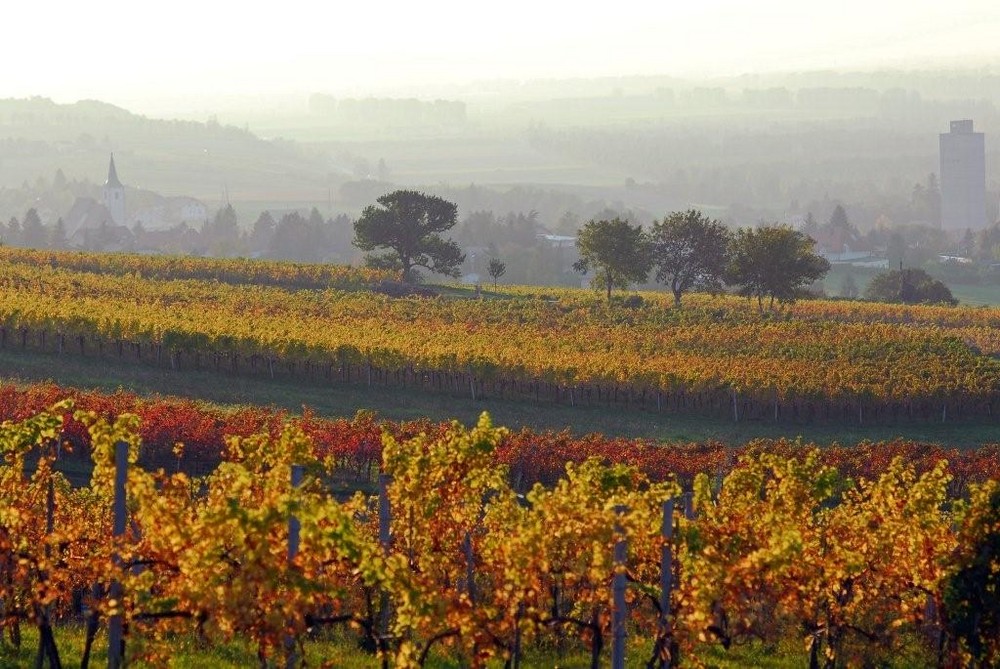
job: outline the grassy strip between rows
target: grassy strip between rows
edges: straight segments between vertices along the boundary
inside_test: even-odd
[[[174,641],[169,666],[176,669],[242,669],[259,663],[252,644],[238,640],[230,643],[207,646],[190,636],[177,636]],[[800,644],[787,641],[778,646],[756,643],[733,647],[728,652],[720,648],[710,651],[702,659],[708,668],[731,669],[757,667],[764,669],[796,669],[808,665],[808,656]],[[375,669],[380,666],[378,659],[361,650],[350,633],[343,630],[335,630],[318,634],[304,645],[306,665],[312,667],[336,667],[340,669]],[[522,664],[523,669],[590,669],[590,654],[571,640],[562,651],[552,648],[528,650]],[[18,669],[34,664],[38,641],[36,628],[26,626],[23,630],[21,648],[15,648],[7,641],[0,643],[0,669]],[[79,666],[84,646],[85,634],[82,623],[61,625],[54,630],[63,666]],[[95,667],[105,666],[107,661],[107,633],[103,630],[99,633],[92,652],[91,661]],[[453,657],[432,654],[427,664],[427,669],[458,669],[464,665]],[[900,656],[890,667],[908,668],[931,666],[916,654]],[[627,657],[626,666],[630,669],[644,668],[648,659],[639,651]],[[630,639],[638,648],[645,649],[651,644],[647,639]],[[141,636],[130,634],[129,643],[141,643]],[[501,669],[503,662],[490,662],[491,669]],[[129,663],[129,666],[142,667],[147,665]]]
[[[474,401],[467,396],[419,392],[387,386],[336,383],[320,384],[301,378],[275,378],[238,376],[225,372],[186,370],[176,371],[104,358],[65,355],[0,348],[0,379],[21,384],[50,381],[62,386],[109,392],[125,389],[143,396],[179,396],[212,403],[222,408],[246,405],[271,406],[297,413],[306,405],[323,417],[351,417],[360,409],[371,410],[388,419],[397,421],[427,418],[436,421],[455,419],[471,424],[484,409],[490,412],[500,424],[528,427],[536,431],[570,429],[577,434],[596,432],[615,437],[644,437],[668,442],[717,441],[736,445],[757,438],[801,437],[807,441],[823,444],[889,440],[898,438],[957,447],[972,447],[997,440],[996,425],[988,421],[901,423],[875,426],[826,422],[790,424],[762,420],[737,422],[719,417],[664,414],[621,407],[577,406],[496,398]]]

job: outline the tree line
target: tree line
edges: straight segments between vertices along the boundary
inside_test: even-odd
[[[719,291],[725,285],[737,287],[739,294],[755,300],[762,310],[765,298],[771,305],[793,301],[801,289],[824,276],[830,267],[829,262],[814,252],[815,240],[787,226],[773,225],[731,231],[721,223],[693,209],[675,212],[654,223],[649,231],[620,219],[588,221],[581,230],[577,243],[581,258],[574,266],[581,273],[594,272],[592,284],[605,288],[610,301],[613,287],[626,288],[632,283],[643,283],[654,270],[656,282],[666,285],[673,294],[676,306],[680,306],[683,294],[691,290]]]
[[[575,242],[581,258],[573,266],[580,273],[594,272],[593,284],[605,288],[610,301],[613,288],[628,288],[631,284],[646,282],[651,271],[655,270],[655,280],[669,287],[678,306],[684,293],[694,289],[719,290],[725,285],[738,286],[740,294],[755,299],[762,309],[764,301],[792,302],[802,287],[822,278],[829,269],[829,263],[813,251],[815,243],[809,236],[785,226],[776,225],[734,231],[694,209],[669,214],[647,231],[620,218],[594,219],[584,224]],[[367,253],[366,262],[372,267],[399,269],[407,281],[417,281],[417,268],[456,278],[465,257],[456,241],[441,236],[456,225],[456,206],[442,198],[412,191],[395,191],[379,198],[376,205],[368,206],[354,225],[356,246]],[[501,259],[490,260],[490,274],[496,279],[503,274]]]
[[[812,251],[816,243],[806,235],[781,224],[732,232],[721,223],[693,209],[670,213],[648,231],[621,218],[593,219],[584,225],[575,242],[581,258],[573,265],[580,273],[594,272],[593,283],[605,289],[610,301],[612,289],[645,282],[654,268],[656,281],[669,287],[678,306],[684,293],[693,290],[719,290],[726,284],[739,287],[740,294],[755,299],[762,309],[764,301],[791,302],[802,287],[822,278],[831,267],[826,260]],[[444,276],[457,276],[465,257],[456,241],[441,236],[456,224],[456,206],[442,198],[412,191],[395,191],[379,198],[376,205],[368,206],[354,225],[354,245],[367,253],[366,262],[373,267],[399,269],[407,281],[416,281],[418,267]],[[502,261],[493,257],[490,267],[499,271]]]
[[[798,230],[778,223],[734,230],[694,209],[671,212],[648,229],[612,212],[584,223],[574,241],[579,258],[572,266],[578,272],[591,276],[592,285],[605,291],[610,302],[613,290],[653,281],[666,287],[680,307],[684,293],[696,290],[714,292],[731,289],[756,302],[759,309],[792,302],[812,284],[823,279],[831,264],[815,251],[816,242],[808,232],[818,226]],[[385,195],[364,210],[354,224],[354,245],[366,253],[366,263],[371,267],[400,271],[407,282],[420,281],[419,270],[458,278],[465,256],[459,243],[443,235],[456,226],[456,205],[440,197],[401,189]],[[899,269],[878,274],[865,291],[865,298],[883,302],[956,304],[949,288],[918,268],[903,268],[901,262]],[[486,268],[494,283],[507,272],[506,263],[491,252]],[[838,206],[828,226],[850,227],[842,208]],[[525,225],[522,233],[531,236],[531,225]],[[851,299],[860,296],[855,286]],[[513,218],[506,227],[512,229]]]
[[[70,231],[61,217],[52,225],[43,224],[37,208],[29,208],[22,218],[11,217],[7,223],[0,222],[0,245],[42,249],[139,252],[218,257],[249,257],[319,263],[332,261],[347,264],[355,253],[350,244],[351,218],[345,214],[325,218],[315,207],[306,215],[294,210],[278,216],[264,210],[248,230],[241,226],[234,208],[229,203],[198,227],[185,222],[163,229],[150,229],[138,221],[131,227],[105,222],[98,226]]]

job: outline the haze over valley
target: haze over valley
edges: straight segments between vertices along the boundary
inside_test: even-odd
[[[110,38],[93,41],[75,59],[30,57],[0,87],[0,220],[12,245],[29,209],[52,231],[63,218],[68,247],[359,262],[362,255],[351,246],[351,222],[378,197],[400,187],[442,196],[458,206],[457,236],[470,257],[465,274],[482,274],[471,257],[501,254],[513,261],[509,281],[577,285],[580,281],[565,261],[547,262],[552,237],[571,237],[590,218],[616,214],[646,225],[672,211],[696,208],[734,228],[777,222],[808,230],[833,255],[865,253],[886,265],[904,261],[978,286],[990,271],[937,270],[937,256],[972,257],[984,267],[995,260],[993,248],[1000,237],[985,230],[1000,218],[1000,55],[990,35],[999,22],[988,3],[967,2],[947,8],[887,3],[794,11],[777,1],[753,9],[722,1],[689,8],[651,9],[633,2],[600,12],[569,13],[543,6],[525,20],[514,5],[487,22],[461,22],[454,3],[434,2],[419,13],[399,6],[387,9],[400,22],[380,23],[374,10],[356,7],[330,17],[294,2],[280,16],[249,9],[238,16],[219,8],[204,8],[196,25],[180,20],[186,3],[159,20],[149,37],[122,27],[141,19],[137,9],[112,7],[110,24],[68,7],[66,17]],[[967,231],[941,226],[939,137],[955,119],[970,119],[985,138],[985,225]],[[112,152],[126,191],[123,233],[73,237],[79,228],[98,224],[91,202],[98,202]],[[247,240],[265,212],[276,224],[295,213],[313,228],[282,244]],[[204,227],[228,207],[235,232],[209,233]],[[197,52],[162,48],[173,34],[207,45]],[[849,230],[818,232],[840,207]],[[69,46],[80,36],[61,23],[50,36]],[[20,7],[12,18],[26,24],[44,19],[35,9]],[[189,227],[145,240],[134,228],[143,232]],[[992,301],[977,288],[967,296],[974,301]]]

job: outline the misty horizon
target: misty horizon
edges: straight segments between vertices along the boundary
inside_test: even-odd
[[[349,221],[382,195],[398,188],[432,193],[457,204],[466,247],[508,246],[512,277],[543,283],[577,281],[576,276],[552,276],[537,235],[572,236],[592,216],[620,216],[646,224],[670,212],[695,208],[734,227],[777,221],[813,231],[831,245],[855,244],[854,253],[888,253],[887,230],[906,237],[920,263],[958,252],[956,234],[942,234],[940,138],[954,120],[971,119],[983,137],[985,204],[978,189],[975,207],[990,227],[1000,216],[1000,44],[1000,14],[990,2],[960,2],[945,6],[852,0],[835,6],[805,7],[769,0],[749,6],[730,0],[714,0],[694,6],[648,6],[635,2],[569,12],[520,0],[473,14],[466,5],[443,0],[421,4],[320,8],[295,0],[274,9],[203,6],[181,0],[167,10],[112,2],[98,10],[65,3],[44,10],[21,4],[10,11],[8,51],[17,55],[0,80],[0,221],[16,244],[31,245],[41,224],[54,232],[63,219],[69,247],[220,254],[254,254],[350,263]],[[126,189],[120,236],[75,234],[102,228],[101,186],[112,151]],[[243,239],[268,211],[281,234]],[[159,235],[184,223],[199,234]],[[850,223],[824,229],[839,209]],[[31,220],[34,233],[23,235],[15,221]],[[983,263],[993,247],[978,246]]]
[[[571,12],[520,0],[476,17],[464,5],[446,0],[412,6],[400,3],[370,7],[358,5],[324,9],[296,0],[284,4],[281,12],[245,6],[239,10],[183,0],[155,13],[145,6],[111,3],[98,10],[73,3],[58,3],[55,8],[21,4],[8,9],[7,25],[21,28],[7,34],[7,53],[23,54],[0,81],[0,98],[48,97],[59,102],[96,98],[141,113],[178,113],[205,109],[227,98],[272,99],[318,92],[341,96],[399,96],[429,89],[461,88],[477,82],[643,76],[661,76],[703,80],[767,73],[896,69],[1000,66],[1000,15],[992,3],[979,1],[917,6],[901,2],[864,3],[858,0],[827,6],[791,7],[779,0],[746,6],[732,0],[718,0],[693,6],[652,7],[638,2],[617,3],[615,7]]]

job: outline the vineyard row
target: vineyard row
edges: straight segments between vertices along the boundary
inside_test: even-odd
[[[470,430],[455,424],[406,439],[383,437],[381,495],[340,500],[329,492],[334,469],[305,432],[293,426],[228,440],[223,464],[203,479],[133,466],[141,449],[139,423],[133,415],[109,421],[94,414],[73,414],[89,430],[94,468],[90,486],[73,489],[53,468],[53,456],[44,454],[33,469],[25,465],[30,452],[50,453],[72,407],[62,404],[49,413],[2,425],[0,440],[4,458],[0,471],[0,630],[18,638],[20,625],[36,625],[45,655],[58,658],[58,631],[80,592],[92,614],[88,640],[106,623],[112,636],[111,656],[165,667],[178,635],[194,635],[206,646],[242,637],[256,645],[261,666],[298,664],[315,630],[347,624],[383,666],[422,667],[433,651],[477,668],[498,659],[513,667],[523,647],[579,641],[597,668],[608,640],[621,658],[629,634],[650,643],[630,646],[651,668],[701,662],[706,651],[755,641],[799,644],[810,667],[835,667],[896,661],[941,666],[992,666],[1000,657],[996,622],[979,615],[997,584],[1000,562],[981,549],[1000,540],[1000,485],[994,480],[968,488],[963,499],[951,497],[945,461],[921,472],[897,457],[875,478],[849,481],[808,448],[791,457],[765,453],[741,455],[726,476],[696,475],[689,504],[675,514],[667,503],[681,493],[672,475],[656,483],[635,468],[590,460],[568,465],[555,482],[518,494],[498,457],[507,431],[493,427],[486,415]]]
[[[191,400],[166,398],[146,399],[124,392],[109,394],[93,391],[77,391],[52,384],[38,384],[25,387],[0,384],[0,420],[21,420],[46,409],[62,398],[71,397],[79,408],[96,413],[111,420],[125,414],[135,414],[140,418],[141,462],[148,467],[161,467],[201,475],[212,471],[223,459],[226,435],[247,436],[261,432],[277,435],[286,420],[309,436],[314,450],[312,457],[331,460],[332,465],[364,487],[370,487],[382,463],[382,436],[385,432],[402,441],[420,434],[442,435],[450,425],[426,420],[391,422],[363,413],[349,420],[322,418],[308,411],[297,419],[272,409],[245,406],[232,411],[213,408]],[[651,440],[523,429],[505,434],[495,454],[498,463],[510,471],[510,485],[522,493],[538,481],[550,486],[561,477],[566,463],[594,457],[606,463],[633,465],[656,482],[673,476],[688,490],[698,472],[711,472],[718,477],[729,472],[742,454],[763,453],[792,458],[816,446],[785,440],[756,440],[742,446],[717,442],[666,444]],[[1000,444],[961,449],[901,440],[884,442],[825,447],[820,452],[820,460],[849,479],[874,478],[884,473],[893,459],[900,456],[923,473],[946,460],[952,481],[948,490],[954,495],[963,495],[970,484],[1000,477]],[[66,412],[61,436],[72,445],[76,453],[64,457],[88,459],[93,448],[85,426]],[[180,462],[173,449],[177,440],[186,445]]]
[[[64,268],[75,272],[166,280],[191,279],[238,285],[263,285],[299,289],[323,290],[327,289],[358,290],[375,287],[381,282],[400,280],[398,272],[339,265],[301,263],[288,261],[263,260],[243,258],[202,258],[185,256],[144,255],[121,253],[95,253],[75,251],[38,250],[5,246],[0,249],[0,263],[15,264],[38,268]]]
[[[453,369],[416,368],[408,363],[387,369],[367,362],[349,362],[366,358],[362,352],[344,346],[336,359],[240,352],[212,349],[166,348],[162,343],[109,339],[95,335],[69,334],[56,330],[0,326],[0,348],[11,347],[33,351],[114,359],[132,364],[153,365],[179,372],[185,369],[261,376],[272,379],[283,377],[321,384],[330,382],[436,392],[483,401],[493,398],[550,402],[572,406],[622,406],[646,411],[713,416],[741,420],[805,423],[820,421],[861,424],[907,421],[941,421],[992,418],[1000,407],[1000,394],[988,393],[980,396],[957,392],[949,396],[882,399],[867,397],[807,398],[792,396],[780,397],[772,390],[737,390],[722,383],[662,389],[623,383],[561,383],[494,372],[486,378]]]
[[[975,351],[945,327],[755,319],[716,322],[704,315],[661,326],[652,309],[637,316],[536,302],[391,299],[375,294],[279,290],[265,287],[236,287],[203,282],[142,280],[11,266],[0,268],[0,318],[6,342],[44,344],[60,350],[116,348],[121,356],[130,345],[137,356],[153,354],[163,365],[262,369],[261,373],[302,373],[406,384],[414,388],[435,386],[471,396],[548,396],[567,403],[632,403],[653,407],[730,414],[734,419],[809,420],[822,416],[865,423],[903,417],[925,420],[961,416],[991,416],[1000,390],[1000,363]]]

